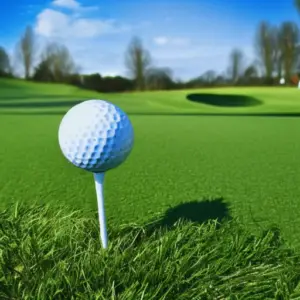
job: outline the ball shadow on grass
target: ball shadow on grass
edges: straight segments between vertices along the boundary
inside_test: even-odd
[[[169,208],[160,219],[148,226],[152,229],[163,228],[170,229],[179,221],[187,221],[192,222],[198,224],[203,224],[208,222],[212,220],[216,220],[220,226],[223,221],[231,219],[229,207],[227,203],[225,203],[223,198],[215,198],[217,199],[200,201],[197,200],[180,204],[176,206]]]
[[[200,93],[196,93],[194,94],[190,94],[186,97],[189,101],[196,102],[204,104],[209,105],[224,107],[240,107],[257,106],[262,104],[263,103],[259,100],[253,97],[242,95],[220,94]]]

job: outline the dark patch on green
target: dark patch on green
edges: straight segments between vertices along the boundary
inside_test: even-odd
[[[150,232],[159,228],[164,229],[169,229],[173,227],[177,222],[182,221],[192,222],[196,224],[204,224],[208,222],[213,220],[217,221],[218,225],[217,226],[221,224],[223,220],[231,220],[230,212],[228,204],[224,200],[223,198],[215,198],[217,199],[199,201],[199,200],[188,202],[182,203],[176,206],[168,208],[161,218],[150,223],[148,227],[149,232]]]
[[[174,225],[177,221],[181,220],[190,221],[196,223],[202,224],[207,222],[210,220],[215,220],[222,221],[225,217],[226,219],[230,218],[229,209],[228,204],[224,202],[224,198],[216,198],[218,199],[199,201],[193,201],[180,204],[174,207],[169,208],[165,213],[164,217],[161,221],[161,226],[170,226]]]
[[[198,93],[194,93],[196,94],[190,94],[186,96],[189,101],[196,102],[204,104],[209,105],[224,107],[244,107],[261,105],[262,103],[261,101],[253,97],[242,95],[220,94]]]

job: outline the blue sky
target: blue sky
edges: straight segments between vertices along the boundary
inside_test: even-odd
[[[132,36],[137,35],[141,37],[145,46],[150,50],[154,62],[157,66],[170,67],[174,70],[175,77],[185,79],[197,76],[210,68],[220,72],[224,71],[227,67],[229,51],[236,46],[243,50],[249,62],[254,59],[254,49],[253,44],[255,29],[260,21],[267,20],[275,25],[287,20],[294,21],[300,24],[300,19],[293,6],[293,0],[247,0],[208,0],[113,0],[107,1],[97,0],[48,0],[19,0],[17,1],[0,1],[0,44],[13,54],[16,42],[27,24],[32,25],[37,35],[40,48],[48,41],[54,41],[63,42],[67,46],[84,73],[96,72],[113,75],[117,74],[126,75],[126,70],[124,64],[124,52]]]

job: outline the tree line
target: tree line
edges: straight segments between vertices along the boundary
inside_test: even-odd
[[[19,77],[16,73],[17,66],[23,70],[23,77],[27,80],[42,82],[65,83],[100,92],[117,92],[137,90],[161,90],[191,88],[210,86],[251,85],[278,85],[281,78],[285,79],[286,84],[298,84],[300,72],[300,30],[296,23],[287,21],[277,26],[264,21],[257,26],[254,43],[256,58],[249,64],[242,49],[236,48],[232,50],[228,57],[228,68],[220,74],[211,69],[197,77],[187,81],[175,80],[171,68],[155,66],[150,52],[146,49],[139,37],[134,37],[130,42],[124,56],[125,65],[130,75],[130,78],[119,76],[103,76],[99,73],[93,74],[81,74],[80,69],[66,46],[58,43],[49,43],[40,52],[36,37],[32,28],[28,26],[21,37],[16,46],[15,63],[3,47],[0,47],[0,77]],[[295,0],[296,7],[300,13],[300,0]]]

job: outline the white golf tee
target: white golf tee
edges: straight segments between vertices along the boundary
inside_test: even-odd
[[[103,187],[104,177],[104,173],[94,173],[95,184],[96,190],[97,199],[98,207],[98,214],[100,229],[100,235],[103,248],[106,249],[108,246],[107,230],[106,225],[105,209],[104,204]]]

